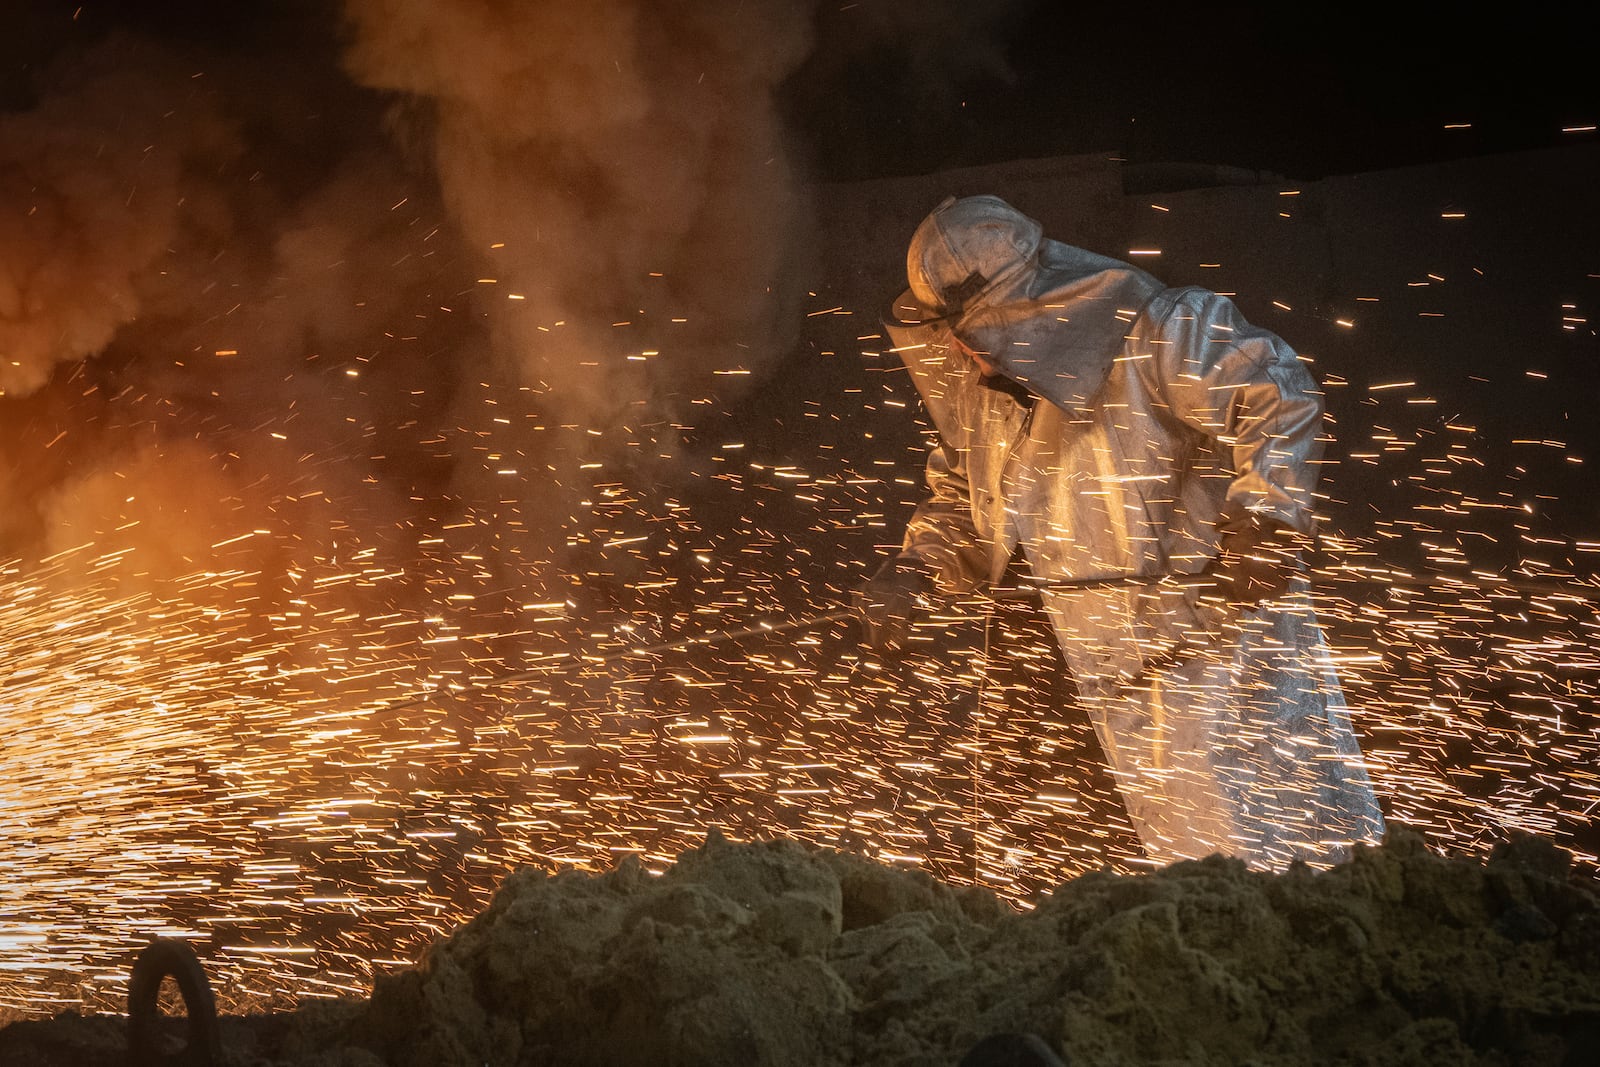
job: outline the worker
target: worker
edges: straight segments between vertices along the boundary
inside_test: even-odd
[[[1261,869],[1280,869],[1296,859],[1331,865],[1347,857],[1354,843],[1378,841],[1384,826],[1326,642],[1314,615],[1302,558],[1315,533],[1313,494],[1323,442],[1321,397],[1304,363],[1282,339],[1245,321],[1230,299],[1198,287],[1169,288],[1131,265],[1045,238],[1038,223],[992,195],[945,200],[917,226],[906,256],[909,290],[897,300],[887,326],[938,434],[926,466],[929,495],[912,513],[901,548],[856,595],[867,643],[887,653],[914,645],[933,598],[977,593],[1001,581],[1020,553],[1148,858],[1161,863],[1225,852]]]

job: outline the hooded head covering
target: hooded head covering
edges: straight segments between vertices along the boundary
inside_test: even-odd
[[[1106,378],[1135,315],[1162,286],[1156,279],[1128,264],[1044,238],[1041,225],[995,196],[947,198],[918,225],[907,251],[909,302],[924,309],[923,318],[936,316],[971,349],[984,353],[1008,378],[1066,411],[1088,408]]]
[[[986,293],[1032,263],[1043,242],[1042,226],[994,196],[976,196],[958,200],[950,196],[925,218],[914,233],[907,254],[907,275],[912,294],[923,306],[953,315],[982,299]]]

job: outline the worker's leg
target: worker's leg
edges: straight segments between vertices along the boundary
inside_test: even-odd
[[[1280,868],[1293,859],[1332,862],[1344,858],[1352,841],[1375,841],[1382,833],[1382,822],[1325,643],[1312,615],[1309,597],[1302,591],[1246,614],[1228,628],[1223,639],[1184,662],[1122,688],[1110,685],[1080,686],[1132,818],[1150,857],[1161,862],[1225,852],[1264,868]]]

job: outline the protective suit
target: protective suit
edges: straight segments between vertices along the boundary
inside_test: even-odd
[[[975,197],[942,203],[918,228],[908,251],[908,292],[896,302],[888,329],[940,436],[926,466],[930,494],[909,522],[898,566],[923,569],[945,595],[977,591],[1000,580],[1018,550],[1043,590],[1043,605],[1146,851],[1159,863],[1223,852],[1268,869],[1294,860],[1338,862],[1354,842],[1381,838],[1382,820],[1304,578],[1285,579],[1281,594],[1256,604],[1233,604],[1191,580],[1215,567],[1220,541],[1249,528],[1311,535],[1322,407],[1315,383],[1294,351],[1275,335],[1246,323],[1229,300],[1198,287],[1168,288],[1133,266],[1043,238],[1040,225],[994,197]],[[1073,590],[1065,582],[1139,575],[1148,580]],[[954,337],[1000,372],[986,380]]]

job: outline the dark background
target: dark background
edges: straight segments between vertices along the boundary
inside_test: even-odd
[[[1017,158],[1120,148],[1130,162],[1208,162],[1276,172],[1298,180],[1488,153],[1552,146],[1591,134],[1561,134],[1562,127],[1593,125],[1600,110],[1592,63],[1600,19],[1594,9],[1473,16],[1458,8],[1431,17],[1395,4],[1382,13],[1355,5],[1072,4],[1044,1],[1016,4],[989,27],[997,62],[980,68],[946,67],[962,74],[955,88],[930,94],[919,56],[884,40],[843,64],[845,92],[823,93],[821,72],[841,64],[834,53],[851,35],[850,9],[823,13],[819,49],[794,83],[795,121],[811,138],[827,176],[841,179],[917,172]],[[979,64],[976,46],[952,53]]]
[[[816,6],[816,49],[786,86],[781,105],[814,174],[822,180],[854,180],[1041,156],[1116,149],[1131,162],[1219,162],[1301,180],[1482,154],[1550,147],[1596,136],[1562,130],[1600,122],[1593,58],[1600,35],[1600,14],[1593,6],[1510,8],[1486,15],[1344,5],[1084,4],[1031,0],[969,4],[899,0],[830,1]],[[0,5],[7,29],[0,47],[0,104],[26,106],[34,73],[60,48],[118,28],[250,53],[293,40],[307,67],[335,56],[341,31],[336,4],[306,0],[37,2],[10,0]]]

